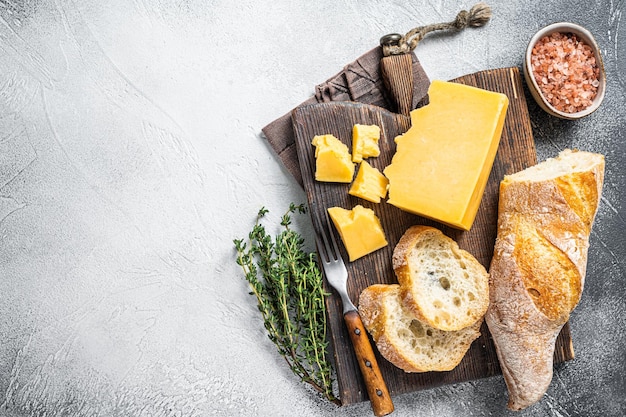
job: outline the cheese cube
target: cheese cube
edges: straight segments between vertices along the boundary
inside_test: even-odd
[[[383,172],[389,181],[389,203],[403,210],[433,219],[459,229],[469,230],[476,216],[498,147],[508,105],[508,99],[506,95],[451,82],[433,81],[428,91],[430,104],[411,112],[412,126],[406,133],[395,138],[397,147],[391,163]]]
[[[352,210],[348,210],[341,207],[334,207],[328,208],[328,212],[334,224],[340,235],[349,256],[349,261],[351,262],[366,255],[386,246],[388,244],[380,221],[373,211],[358,204]]]
[[[380,137],[380,128],[376,125],[366,125],[356,124],[353,127],[352,142],[352,160],[356,163],[361,162],[364,158],[380,156],[380,150],[378,144]]]
[[[347,146],[338,139],[332,135],[318,135],[313,138],[312,143],[316,148],[315,151],[316,165],[315,178],[317,181],[330,182],[351,183],[354,174],[355,166],[352,162],[351,156]]]
[[[386,195],[388,182],[387,178],[377,169],[371,166],[367,161],[363,160],[360,164],[356,177],[351,186],[348,192],[349,194],[378,204]]]

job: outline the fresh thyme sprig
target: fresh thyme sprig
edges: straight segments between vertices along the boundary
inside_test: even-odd
[[[307,253],[304,249],[304,238],[291,228],[291,214],[302,214],[306,212],[305,206],[292,204],[281,219],[282,230],[273,240],[260,221],[269,211],[263,207],[259,210],[256,222],[245,243],[243,239],[235,239],[234,243],[237,254],[237,264],[241,266],[251,288],[251,292],[256,298],[268,335],[288,364],[291,370],[304,382],[309,384],[331,402],[340,404],[339,399],[333,394],[332,366],[328,357],[327,324],[324,302],[325,292],[322,285],[322,275],[315,257],[315,253]]]

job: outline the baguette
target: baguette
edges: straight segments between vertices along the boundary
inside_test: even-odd
[[[465,355],[472,342],[480,336],[480,327],[483,321],[482,319],[462,330],[449,332],[435,329],[420,321],[402,304],[400,287],[396,284],[387,285],[383,284],[375,284],[364,289],[361,293],[359,299],[359,311],[364,325],[374,340],[381,355],[397,367],[407,372],[448,371],[456,367]]]
[[[556,338],[580,299],[584,285],[590,232],[600,199],[604,175],[604,156],[593,153],[565,150],[556,157],[504,178],[500,185],[497,237],[490,269],[490,304],[485,318],[496,347],[498,358],[509,393],[508,408],[519,411],[541,400],[551,382],[553,373],[553,358]]]
[[[487,309],[489,300],[488,274],[484,267],[469,253],[459,248],[456,242],[436,228],[418,225],[408,229],[401,238],[394,250],[392,263],[395,273],[402,288],[403,302],[421,321],[434,328],[447,331],[460,330],[482,319]]]

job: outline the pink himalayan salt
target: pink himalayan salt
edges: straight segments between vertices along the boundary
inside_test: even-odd
[[[554,108],[562,112],[571,113],[579,112],[590,106],[597,94],[600,73],[592,48],[571,33],[560,33],[556,32],[539,40],[532,49],[531,56],[531,64],[534,77],[543,95]]]

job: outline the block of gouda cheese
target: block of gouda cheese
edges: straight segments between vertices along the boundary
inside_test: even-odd
[[[388,180],[379,170],[371,166],[367,161],[363,160],[360,164],[357,174],[348,192],[351,195],[376,203],[380,203],[381,199],[385,197],[387,193]]]
[[[352,151],[352,158],[353,162],[360,162],[366,158],[379,156],[380,150],[378,143],[380,139],[380,128],[376,125],[369,125],[355,124],[353,127],[352,142],[353,140]]]
[[[315,136],[312,141],[312,145],[316,147],[315,152],[316,163],[315,180],[325,182],[335,182],[350,183],[353,177],[355,168],[347,146],[334,136],[329,134]]]
[[[383,247],[388,244],[380,221],[373,211],[358,204],[352,210],[348,210],[341,207],[334,207],[328,208],[328,212],[332,221],[339,233],[346,249],[348,253],[350,262],[362,257]]]
[[[429,89],[429,104],[411,112],[412,127],[404,134],[395,138],[396,150],[391,163],[383,172],[389,181],[389,203],[403,210],[433,219],[459,229],[469,230],[476,216],[498,147],[509,101],[506,95],[460,84],[434,80]]]

